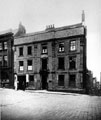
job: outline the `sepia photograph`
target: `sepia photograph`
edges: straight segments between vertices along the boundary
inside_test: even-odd
[[[101,120],[101,1],[99,0],[0,0],[0,120]]]

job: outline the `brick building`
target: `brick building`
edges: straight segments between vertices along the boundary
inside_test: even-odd
[[[8,33],[4,33],[0,34],[0,87],[13,87],[14,81],[13,82],[14,78],[13,76],[14,74],[14,63],[13,65],[14,61],[13,46],[14,39],[13,34],[12,32],[6,32]]]
[[[15,65],[14,69],[17,74],[19,83],[19,86],[22,87],[23,82],[28,83],[26,87],[26,89],[38,89],[59,90],[71,90],[82,89],[86,88],[86,27],[81,23],[79,24],[78,24],[67,26],[56,28],[55,29],[54,25],[47,26],[45,30],[40,32],[30,33],[25,34],[18,36],[16,36],[14,41],[15,51],[14,55],[15,61]]]

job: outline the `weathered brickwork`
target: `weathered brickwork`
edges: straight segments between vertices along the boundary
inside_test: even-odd
[[[21,80],[19,76],[25,76],[26,79],[26,74],[28,74],[29,78],[28,82],[33,81],[33,89],[40,89],[59,90],[78,89],[83,89],[85,85],[83,85],[85,80],[85,76],[86,64],[86,36],[85,32],[86,28],[82,24],[79,24],[75,25],[51,29],[47,31],[47,30],[41,32],[30,34],[22,35],[24,36],[15,37],[14,44],[16,49],[15,54],[15,71],[18,75],[18,79]],[[32,60],[32,65],[31,63],[32,69],[28,71],[28,67],[27,60]],[[28,46],[32,46],[32,54],[28,56],[27,52]],[[23,56],[19,56],[19,48],[23,46]],[[23,61],[23,70],[20,70],[19,61]],[[33,80],[30,80],[30,75],[33,75]],[[72,43],[72,47],[71,49],[71,45]]]

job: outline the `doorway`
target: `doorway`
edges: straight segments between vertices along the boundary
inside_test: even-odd
[[[20,76],[18,76],[18,89],[25,90],[26,86],[26,76],[24,75]]]
[[[47,69],[47,58],[42,58],[42,72],[41,77],[42,89],[47,89],[47,85],[48,87],[47,82],[47,78],[48,74]]]
[[[43,91],[45,89],[47,89],[47,76],[46,75],[42,75],[42,87]]]

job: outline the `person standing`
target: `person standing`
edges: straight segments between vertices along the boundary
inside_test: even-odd
[[[14,79],[14,87],[16,91],[18,89],[18,85],[17,74],[15,74]]]

